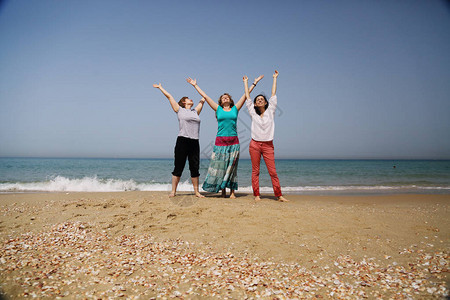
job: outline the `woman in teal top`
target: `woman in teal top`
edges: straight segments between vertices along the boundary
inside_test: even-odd
[[[224,110],[222,107],[218,107],[216,113],[218,124],[218,131],[217,136],[237,136],[236,123],[237,122],[238,110],[235,105],[231,105],[231,109],[229,112]]]
[[[226,188],[230,188],[230,198],[236,198],[234,191],[238,189],[237,176],[237,170],[240,150],[240,146],[236,127],[238,113],[245,101],[245,93],[235,105],[230,95],[226,93],[220,96],[218,103],[214,102],[206,93],[199,88],[195,79],[188,78],[187,80],[199,93],[216,113],[218,124],[218,130],[208,171],[205,181],[202,186],[203,190],[216,193],[222,190],[222,197],[226,197]],[[256,83],[263,78],[261,76],[254,80]],[[250,91],[257,85],[255,84],[250,87]]]

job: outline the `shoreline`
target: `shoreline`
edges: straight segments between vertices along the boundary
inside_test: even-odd
[[[377,195],[285,195],[291,202],[279,203],[271,194],[263,194],[261,202],[255,203],[251,194],[237,192],[237,199],[218,198],[216,194],[205,194],[207,198],[199,199],[188,192],[180,192],[177,197],[168,199],[166,192],[130,192],[68,192],[0,194],[0,281],[3,292],[12,298],[23,298],[32,294],[50,297],[76,295],[80,293],[86,297],[114,297],[139,298],[180,296],[189,298],[214,296],[236,298],[261,296],[265,298],[288,297],[312,298],[318,295],[325,298],[340,296],[379,298],[394,297],[432,298],[448,294],[449,277],[450,221],[450,195],[424,194]],[[89,274],[85,283],[72,282],[74,277]],[[51,269],[55,253],[61,254]]]
[[[284,195],[291,195],[295,197],[300,196],[331,196],[329,197],[338,196],[358,196],[362,197],[379,196],[408,195],[450,195],[450,189],[434,189],[430,188],[418,189],[401,189],[387,188],[385,189],[353,189],[331,190],[326,190],[296,191],[282,191]],[[131,190],[109,191],[62,191],[40,190],[32,191],[34,190],[18,191],[0,191],[0,195],[23,194],[59,194],[82,193],[128,193],[132,192],[139,193],[168,193],[171,191],[169,190]],[[240,192],[238,189],[237,193],[244,195],[248,195],[252,197],[252,192],[247,190]],[[205,195],[209,195],[209,197],[214,197],[214,195],[219,195],[219,193],[213,194],[202,190],[200,193]],[[188,193],[193,193],[193,189],[191,190],[182,190],[178,193],[190,194]],[[274,194],[271,192],[261,191],[261,195],[269,196]],[[262,189],[272,189],[272,187],[263,187]]]

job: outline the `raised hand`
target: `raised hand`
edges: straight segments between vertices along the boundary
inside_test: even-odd
[[[218,107],[218,104],[213,101],[197,84],[197,83],[196,79],[193,79],[189,77],[185,80],[194,87],[197,91],[206,101],[211,107],[214,111],[216,111]]]
[[[196,79],[192,79],[189,77],[185,80],[193,86],[195,86],[197,84]]]
[[[159,84],[153,84],[154,89],[155,88],[158,88],[166,97],[169,101],[172,108],[175,112],[178,112],[179,108],[179,105],[175,100],[172,95],[168,92],[162,87],[161,83],[157,83]]]
[[[241,98],[238,102],[238,104],[242,105],[245,98],[246,99],[250,99],[250,95],[248,85],[248,78],[245,74],[243,77],[244,87],[244,97]],[[241,101],[242,103],[242,104],[240,103]]]
[[[277,78],[279,74],[279,73],[276,69],[273,75],[273,79],[272,92],[272,96],[275,96],[276,94],[277,82]]]
[[[276,69],[273,75],[273,78],[277,78],[279,74],[279,73]]]
[[[255,78],[254,83],[255,85],[265,76],[263,75],[258,76],[260,77]]]

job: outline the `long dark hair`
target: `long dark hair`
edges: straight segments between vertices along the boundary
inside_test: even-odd
[[[264,98],[266,104],[265,105],[265,109],[266,111],[269,105],[269,103],[265,95],[264,94],[260,94],[258,95],[254,98],[254,104],[256,104],[256,99],[260,96]],[[260,115],[261,115],[261,113],[257,107],[255,105],[254,108],[257,114]]]

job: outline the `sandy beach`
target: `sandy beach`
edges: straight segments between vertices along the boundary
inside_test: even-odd
[[[224,199],[209,195],[204,199],[198,199],[186,192],[170,200],[164,192],[119,192],[115,193],[62,193],[0,194],[0,272],[1,290],[7,299],[30,298],[104,299],[121,297],[130,299],[169,298],[264,298],[268,299],[317,298],[376,298],[413,299],[440,298],[448,294],[449,282],[450,210],[450,195],[315,196],[288,195],[289,203],[278,203],[273,196],[264,196],[261,202],[255,203],[251,194],[237,194],[237,199]]]

